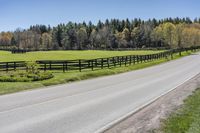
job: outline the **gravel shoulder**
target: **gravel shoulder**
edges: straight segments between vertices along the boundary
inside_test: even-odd
[[[171,113],[179,108],[183,103],[184,99],[185,99],[195,91],[200,85],[200,74],[199,74],[194,77],[175,89],[157,100],[148,106],[142,109],[123,121],[115,125],[103,133],[158,133],[162,132],[159,129],[160,125],[162,124],[162,120],[167,118],[170,114]]]

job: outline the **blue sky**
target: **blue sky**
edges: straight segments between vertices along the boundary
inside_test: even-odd
[[[139,18],[144,19],[155,18],[160,19],[168,17],[189,17],[192,19],[196,17],[200,17],[200,0],[0,0],[0,31],[12,31],[19,27],[23,28],[27,28],[31,25],[42,24],[54,26],[60,23],[67,23],[68,21],[79,22],[85,21],[87,22],[90,20],[95,23],[99,20],[99,19],[103,21],[107,18],[109,19],[114,18],[123,19],[130,18],[128,19]]]

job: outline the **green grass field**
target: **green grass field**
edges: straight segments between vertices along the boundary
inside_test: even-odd
[[[54,72],[53,71],[54,78],[42,81],[28,82],[1,82],[0,85],[0,95],[16,92],[25,90],[39,88],[51,85],[54,85],[66,83],[76,81],[92,78],[97,77],[115,74],[126,72],[130,71],[144,68],[162,63],[166,62],[170,60],[170,58],[166,59],[162,59],[144,63],[128,66],[125,67],[125,66],[108,69],[97,70],[93,71],[89,70],[85,70],[81,72],[77,71],[69,71],[64,73],[60,71]],[[180,57],[177,53],[174,57],[174,59],[180,58]],[[185,52],[181,55],[185,56],[191,54]]]
[[[141,55],[157,53],[161,52],[163,51],[153,51],[149,50],[143,51],[109,51],[91,50],[88,50],[84,51],[51,51],[45,52],[47,51],[34,52],[30,52],[23,54],[11,54],[11,52],[4,51],[0,51],[0,62],[17,61],[27,61],[44,60],[64,60],[83,59],[91,59],[100,58],[117,56],[130,55]]]
[[[164,123],[163,129],[164,133],[200,133],[200,89],[197,89],[194,93],[194,94],[190,96],[184,101],[184,105],[169,117]]]

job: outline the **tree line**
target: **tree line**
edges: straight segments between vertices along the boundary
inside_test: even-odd
[[[69,22],[66,24],[60,24],[54,27],[43,25],[37,25],[31,26],[27,29],[22,29],[18,28],[13,32],[0,32],[0,49],[15,49],[38,50],[62,50],[101,49],[133,48],[178,48],[195,46],[200,45],[200,18],[192,20],[189,18],[167,18],[162,20],[150,19],[146,21],[139,19],[130,20],[128,19],[124,20],[114,19],[108,20],[108,19],[104,22],[100,21],[96,24],[83,22],[84,23],[77,23]]]

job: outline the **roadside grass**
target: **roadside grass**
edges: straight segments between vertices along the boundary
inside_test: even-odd
[[[162,129],[164,133],[200,133],[200,89],[198,89],[193,93],[194,94],[190,96],[184,101],[184,105],[179,109],[170,115],[168,119],[163,122],[163,124]]]
[[[92,70],[83,70],[82,72],[76,71],[71,71],[63,73],[62,71],[53,71],[54,78],[46,80],[41,81],[29,82],[1,82],[0,85],[0,95],[17,92],[25,90],[40,88],[47,86],[60,84],[77,81],[82,80],[89,79],[102,76],[110,75],[127,72],[129,71],[136,70],[152,66],[166,62],[171,60],[171,58],[169,56],[168,59],[164,59],[156,60],[149,62],[137,64],[129,66],[115,67],[108,69],[108,68],[91,71]],[[191,54],[191,52],[183,52],[181,57],[178,54],[174,55],[173,61],[175,59],[177,59],[183,57]]]
[[[84,50],[82,51],[45,51],[29,52],[22,54],[12,54],[11,52],[5,51],[0,51],[0,62],[17,61],[27,61],[46,60],[67,60],[84,59],[91,59],[102,58],[118,56],[133,55],[139,55],[152,54],[162,52],[165,50],[144,50],[126,51],[112,51],[94,50]]]

